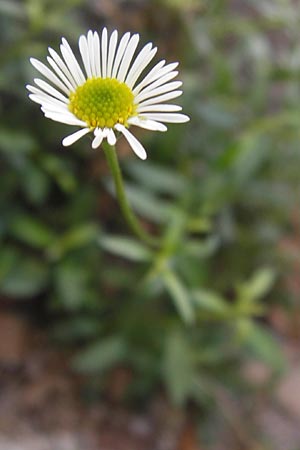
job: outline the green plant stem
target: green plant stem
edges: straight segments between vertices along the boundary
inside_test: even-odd
[[[113,176],[116,192],[119,204],[124,217],[128,225],[133,232],[144,242],[149,246],[154,247],[159,247],[159,241],[154,237],[147,233],[141,225],[138,219],[133,211],[130,206],[127,198],[124,186],[122,174],[119,163],[115,147],[110,145],[106,142],[103,142],[102,145],[107,161]]]

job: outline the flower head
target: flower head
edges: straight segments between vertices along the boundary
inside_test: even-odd
[[[144,46],[134,59],[139,40],[139,34],[125,33],[118,43],[118,34],[116,30],[109,36],[105,27],[100,37],[98,33],[90,31],[79,38],[79,48],[83,64],[81,68],[67,40],[63,38],[60,48],[61,56],[53,49],[49,47],[48,66],[33,58],[29,61],[48,81],[38,78],[34,80],[35,86],[27,85],[32,100],[41,105],[41,109],[46,117],[59,122],[80,127],[80,129],[63,139],[62,144],[67,147],[91,131],[94,135],[92,143],[93,148],[99,147],[105,138],[110,145],[115,145],[118,133],[123,134],[134,151],[142,160],[147,156],[143,146],[129,130],[129,126],[137,126],[148,130],[167,131],[165,123],[189,121],[188,116],[177,112],[183,108],[166,102],[181,95],[181,81],[171,81],[179,74],[175,69],[179,63],[166,64],[165,60],[160,61],[142,78],[142,74],[157,52],[157,48],[150,43]]]

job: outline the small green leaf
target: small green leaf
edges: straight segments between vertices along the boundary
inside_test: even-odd
[[[269,292],[274,282],[275,278],[275,273],[273,269],[268,268],[264,268],[258,270],[249,281],[242,284],[237,287],[238,295],[243,302],[243,298],[246,301],[252,301],[259,300]]]
[[[175,306],[183,320],[188,324],[193,323],[195,319],[195,315],[191,299],[188,292],[185,287],[182,283],[178,276],[169,270],[162,271],[162,279],[166,288],[174,302]]]
[[[55,273],[55,281],[56,291],[59,298],[65,307],[69,309],[74,310],[80,307],[87,300],[88,282],[89,274],[87,269],[77,263],[70,261],[66,261],[58,266],[57,267]]]
[[[221,296],[214,292],[202,289],[193,290],[192,297],[197,307],[201,310],[215,314],[223,316],[227,316],[230,309],[229,305],[227,303]]]
[[[131,160],[126,166],[126,168],[133,177],[140,183],[154,192],[167,193],[167,194],[176,195],[180,194],[186,187],[186,181],[184,177],[179,173],[156,164],[150,163],[144,164],[139,161]]]
[[[91,316],[87,316],[83,317],[75,317],[68,320],[63,320],[63,322],[56,325],[52,331],[52,333],[56,339],[72,344],[76,340],[91,339],[98,335],[101,328],[98,319]]]
[[[9,0],[1,0],[0,4],[0,8],[1,16],[3,13],[3,17],[6,16],[9,18],[11,17],[15,19],[22,20],[23,20],[26,15],[25,5],[18,3],[20,2]]]
[[[124,342],[120,337],[115,336],[95,342],[89,346],[74,358],[72,366],[73,365],[74,369],[80,372],[93,373],[100,373],[112,367],[124,359],[126,348]]]
[[[176,404],[181,405],[187,400],[191,393],[194,379],[196,378],[196,372],[191,351],[191,347],[183,334],[180,330],[172,330],[167,336],[165,344],[163,368],[165,382],[171,398]]]
[[[27,133],[15,129],[11,129],[0,127],[0,133],[1,151],[7,154],[7,157],[15,158],[17,154],[25,154],[30,152],[35,146],[35,142],[34,137]]]
[[[23,242],[33,247],[40,248],[42,249],[48,246],[53,240],[55,236],[53,232],[45,225],[39,221],[35,218],[29,216],[23,215],[16,215],[10,224],[10,231],[13,236]]]
[[[184,250],[190,255],[201,259],[210,257],[211,256],[215,253],[218,248],[220,243],[220,239],[216,236],[211,236],[204,240],[202,240],[190,239],[185,242],[185,245]]]
[[[66,232],[58,239],[57,239],[49,249],[49,254],[52,258],[56,259],[60,258],[68,252],[75,249],[86,246],[96,241],[100,233],[100,227],[93,223],[84,223],[72,228]]]
[[[49,175],[53,177],[58,185],[63,191],[68,193],[70,192],[74,192],[77,186],[77,180],[71,169],[67,162],[62,159],[50,154],[44,154],[41,160],[41,164],[44,169]]]
[[[120,236],[115,236],[103,235],[98,241],[101,247],[105,250],[116,255],[124,258],[130,260],[139,262],[148,261],[152,259],[152,252],[145,246],[137,241],[133,239]]]
[[[245,337],[245,342],[244,340],[246,346],[253,356],[261,360],[267,364],[275,370],[280,372],[284,370],[286,366],[286,361],[282,351],[279,343],[272,334],[267,328],[256,324],[251,321],[251,326],[248,327],[247,335]]]
[[[42,262],[37,260],[28,258],[24,259],[19,255],[11,264],[10,269],[2,279],[0,282],[0,291],[5,295],[16,298],[27,298],[39,294],[45,287],[48,280],[48,271]]]
[[[136,211],[142,216],[150,220],[155,223],[162,223],[167,222],[170,218],[172,212],[172,208],[171,203],[165,200],[161,200],[145,190],[135,186],[126,183],[126,190],[128,198],[130,203]]]
[[[25,166],[20,174],[20,183],[27,197],[32,203],[37,204],[42,204],[46,197],[49,191],[50,187],[50,177],[46,174],[36,165],[31,162],[27,161]]]
[[[229,104],[224,105],[220,103],[215,102],[210,102],[205,102],[197,104],[197,111],[202,120],[216,128],[228,129],[232,129],[238,122],[238,117],[234,113],[229,110]]]

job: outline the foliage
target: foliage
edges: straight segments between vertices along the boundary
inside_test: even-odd
[[[299,63],[298,23],[300,10],[291,0],[230,2],[146,2],[139,15],[152,14],[153,24],[147,28],[142,18],[139,32],[164,45],[166,53],[177,52],[185,87],[184,108],[193,120],[186,126],[171,126],[167,134],[144,133],[143,138],[149,151],[148,162],[137,161],[122,142],[118,143],[130,201],[148,229],[163,236],[163,245],[159,252],[149,249],[127,233],[113,196],[111,181],[101,151],[93,152],[84,141],[67,150],[61,148],[60,140],[68,128],[44,119],[36,107],[27,100],[24,86],[35,74],[28,61],[30,55],[43,59],[48,45],[57,48],[61,34],[75,43],[79,33],[107,22],[113,28],[116,20],[83,1],[52,2],[31,0],[20,2],[14,1],[0,2],[1,40],[5,48],[0,57],[1,114],[0,145],[1,166],[0,269],[1,295],[12,300],[45,299],[45,306],[55,338],[81,348],[74,360],[74,369],[98,376],[118,364],[125,364],[134,372],[132,396],[143,397],[163,381],[172,400],[181,406],[192,398],[203,407],[214,394],[214,386],[221,384],[235,392],[244,384],[238,369],[249,358],[260,358],[278,374],[283,370],[285,363],[268,323],[269,301],[288,302],[289,293],[281,282],[285,267],[279,256],[277,243],[289,225],[289,219],[298,201],[299,134],[298,77]],[[170,13],[165,35],[154,28],[157,7]],[[168,29],[173,30],[173,22],[179,23],[178,36],[168,45]],[[116,23],[121,29],[129,24]]]

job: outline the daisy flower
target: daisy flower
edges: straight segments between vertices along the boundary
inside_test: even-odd
[[[27,85],[30,99],[41,105],[41,109],[46,117],[55,121],[80,127],[81,128],[63,139],[62,145],[69,146],[88,133],[93,132],[92,148],[99,148],[104,138],[113,147],[119,134],[123,134],[133,150],[141,159],[146,159],[147,155],[143,146],[129,130],[130,126],[137,126],[148,130],[167,131],[166,123],[176,123],[189,121],[189,117],[180,113],[181,107],[167,102],[181,95],[181,81],[172,81],[177,75],[177,62],[169,64],[164,60],[159,61],[145,76],[140,76],[155,56],[157,49],[150,42],[135,55],[140,35],[127,32],[118,40],[118,33],[115,29],[109,37],[106,27],[100,35],[96,32],[88,31],[87,36],[83,35],[79,37],[79,48],[83,65],[79,64],[67,40],[63,37],[60,47],[61,55],[49,47],[48,66],[34,58],[29,59],[32,64],[47,80],[36,78],[33,86]]]

